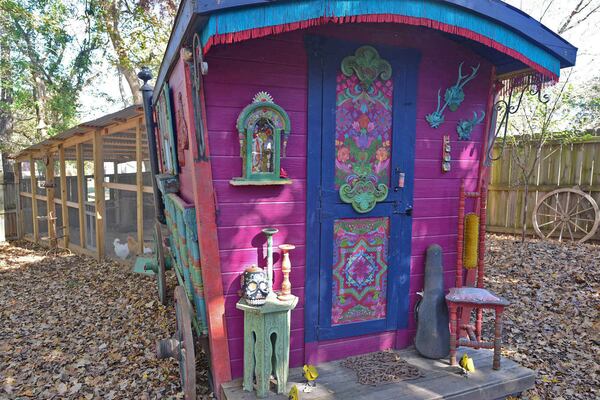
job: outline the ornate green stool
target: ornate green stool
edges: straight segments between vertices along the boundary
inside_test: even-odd
[[[297,306],[298,298],[294,296],[290,300],[284,301],[279,300],[271,294],[263,306],[250,306],[243,298],[235,305],[239,309],[244,311],[244,367],[243,390],[252,391],[254,387],[254,378],[256,378],[256,391],[259,398],[267,397],[270,387],[270,379],[273,374],[277,381],[277,393],[282,394],[286,390],[289,368],[290,330],[291,311]]]

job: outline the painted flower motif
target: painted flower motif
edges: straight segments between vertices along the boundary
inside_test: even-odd
[[[350,150],[346,147],[342,147],[338,150],[337,157],[338,161],[342,163],[346,163],[349,160],[350,156]]]
[[[370,119],[366,114],[362,114],[359,118],[358,121],[360,128],[363,129],[368,130],[368,128],[371,123]]]
[[[372,132],[375,128],[375,124],[371,122],[369,122],[369,124],[367,126],[367,130],[368,132]]]
[[[381,147],[377,149],[376,154],[376,159],[380,162],[386,161],[389,157],[389,154],[387,149],[383,147]]]

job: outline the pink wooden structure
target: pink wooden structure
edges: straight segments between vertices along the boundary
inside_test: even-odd
[[[561,68],[574,64],[576,49],[532,19],[496,0],[477,6],[468,1],[268,1],[183,1],[156,85],[154,99],[155,103],[166,87],[171,99],[170,116],[174,143],[157,139],[163,174],[171,153],[165,146],[180,149],[178,172],[179,189],[177,196],[196,207],[200,261],[213,378],[217,385],[243,375],[243,315],[237,308],[240,273],[250,264],[266,265],[265,238],[260,230],[272,226],[279,229],[273,244],[293,243],[297,248],[291,252],[293,293],[300,299],[291,321],[291,367],[314,364],[384,349],[410,346],[416,329],[413,310],[423,283],[425,248],[437,242],[443,249],[446,288],[454,287],[459,229],[459,190],[463,181],[467,192],[484,192],[486,152],[496,131],[494,106],[501,87],[507,93],[533,83],[538,89],[557,80]],[[268,92],[292,122],[286,154],[281,156],[282,184],[272,182],[232,184],[232,179],[242,175],[242,157],[236,120],[258,92]],[[337,193],[345,182],[353,191],[361,178],[385,185],[386,196],[379,196],[370,209]],[[457,74],[473,78],[461,86],[464,98],[444,106],[446,89],[457,88]],[[443,136],[450,135],[450,172],[442,171]],[[275,255],[275,288],[281,284],[281,256]],[[367,172],[357,172],[364,157],[372,161]],[[463,137],[458,125],[471,121]],[[374,62],[368,72],[360,62]],[[350,110],[344,92],[354,100]],[[349,114],[357,118],[344,126]],[[377,141],[377,152],[367,150]],[[188,148],[180,147],[185,134]]]

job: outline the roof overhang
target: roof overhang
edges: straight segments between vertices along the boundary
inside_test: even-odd
[[[175,24],[159,74],[154,96],[175,63],[179,49],[191,41],[192,33],[199,33],[205,54],[213,45],[232,43],[302,28],[331,23],[370,22],[398,23],[431,28],[452,36],[468,45],[499,67],[499,72],[508,74],[525,69],[532,69],[549,80],[557,80],[561,69],[575,65],[577,49],[561,37],[525,13],[499,0],[276,0],[183,0]]]

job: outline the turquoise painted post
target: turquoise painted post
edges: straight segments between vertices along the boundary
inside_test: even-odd
[[[290,329],[291,317],[291,311],[297,306],[298,298],[294,296],[289,300],[281,301],[271,296],[263,306],[252,306],[247,304],[243,298],[239,300],[236,307],[244,312],[244,367],[243,390],[252,392],[254,388],[254,380],[256,380],[256,387],[257,397],[262,398],[267,397],[270,387],[269,383],[271,375],[274,375],[277,381],[277,394],[285,393],[289,371]]]

